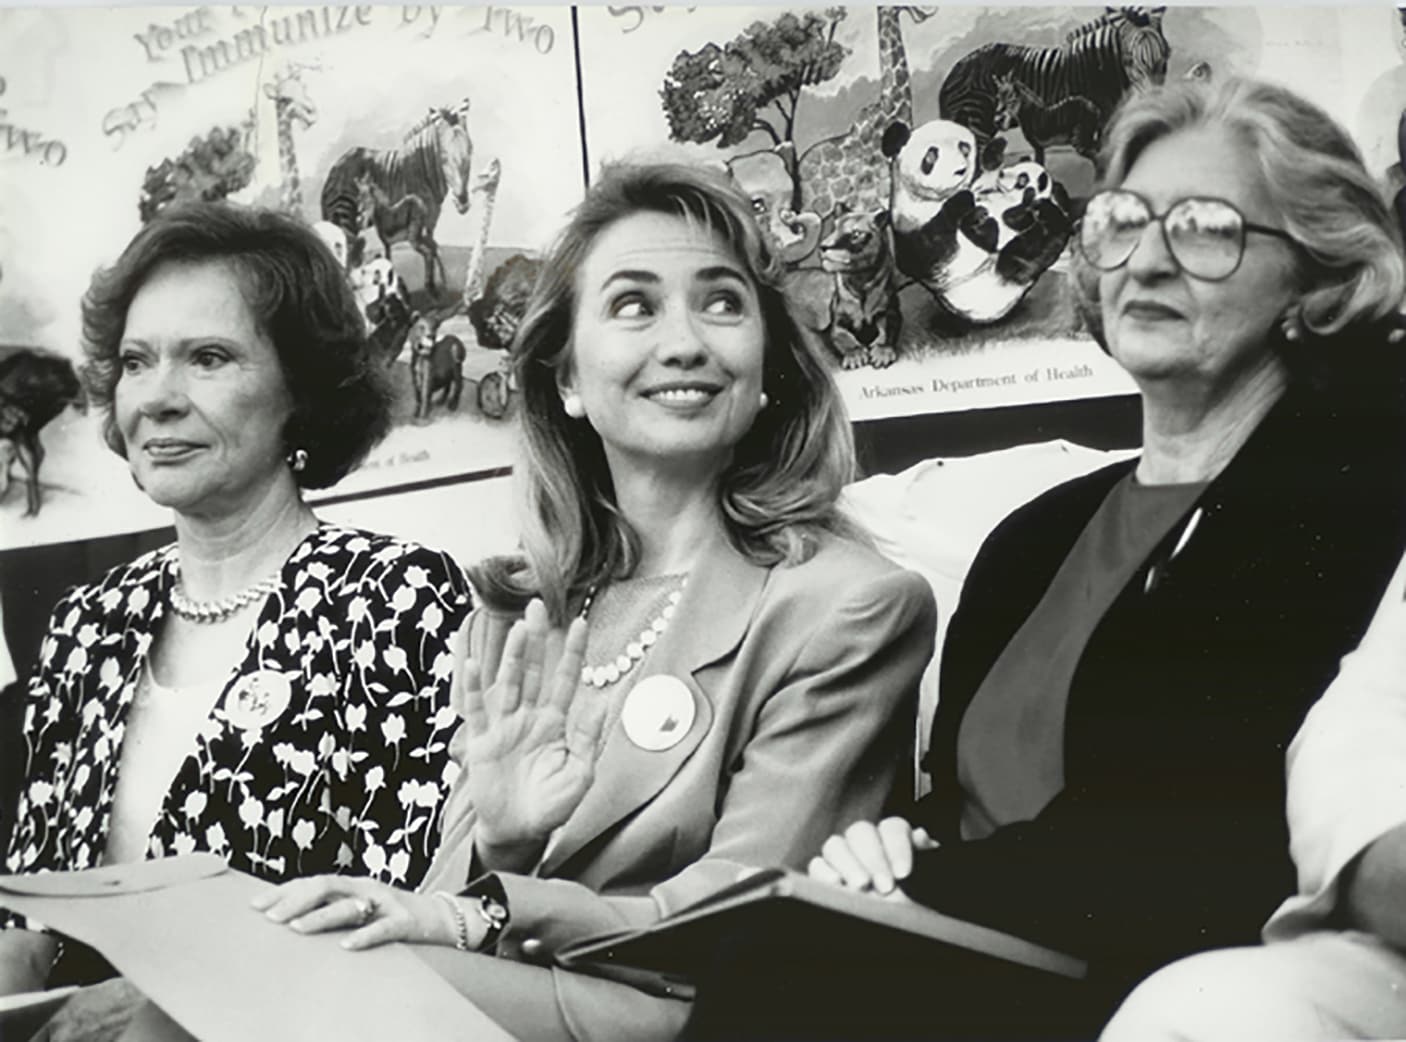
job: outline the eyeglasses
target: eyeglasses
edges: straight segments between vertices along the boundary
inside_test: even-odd
[[[1296,241],[1284,230],[1248,222],[1234,205],[1220,198],[1192,196],[1177,201],[1163,215],[1157,216],[1146,199],[1132,191],[1118,189],[1099,192],[1088,200],[1079,230],[1078,245],[1082,254],[1093,267],[1106,272],[1126,265],[1151,221],[1158,221],[1168,251],[1185,273],[1206,281],[1221,281],[1236,272],[1243,258],[1247,231],[1272,235],[1290,242]]]

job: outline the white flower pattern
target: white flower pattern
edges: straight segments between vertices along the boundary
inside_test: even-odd
[[[241,661],[175,777],[149,840],[148,855],[210,851],[224,855],[233,867],[271,881],[321,873],[350,872],[413,888],[427,869],[438,838],[438,809],[447,791],[445,747],[458,720],[452,709],[447,647],[471,608],[467,578],[450,556],[390,537],[324,524],[295,550],[254,628]],[[143,659],[166,608],[173,575],[174,547],[166,547],[112,571],[99,582],[72,591],[57,605],[25,706],[28,770],[4,867],[9,872],[90,868],[100,861],[105,845],[122,739]],[[236,706],[232,700],[242,684],[261,672],[289,679],[288,705],[277,697]],[[23,925],[23,919],[0,911],[0,926]]]

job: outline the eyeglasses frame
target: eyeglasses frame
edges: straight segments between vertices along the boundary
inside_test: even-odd
[[[1206,282],[1222,282],[1233,276],[1243,262],[1246,249],[1246,233],[1253,232],[1270,235],[1297,246],[1297,240],[1285,230],[1249,221],[1235,204],[1219,196],[1189,195],[1176,200],[1161,214],[1156,213],[1150,201],[1140,193],[1124,188],[1111,188],[1095,193],[1088,202],[1101,196],[1119,194],[1133,197],[1143,205],[1149,216],[1149,224],[1158,224],[1164,247],[1179,269],[1191,277]],[[1226,206],[1239,217],[1241,229],[1238,254],[1234,265],[1223,275],[1209,277],[1192,272],[1182,261],[1168,236],[1165,220],[1176,208],[1188,202],[1210,202]],[[1081,217],[1075,230],[1074,239],[1079,252],[1094,269],[1103,272],[1115,271],[1128,263],[1141,241],[1141,233],[1126,256],[1120,262],[1105,267],[1096,262],[1085,247],[1082,235],[1083,221]]]

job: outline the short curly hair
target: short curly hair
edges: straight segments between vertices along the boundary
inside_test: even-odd
[[[1252,79],[1233,77],[1209,83],[1184,81],[1130,93],[1107,125],[1099,158],[1098,188],[1118,188],[1147,147],[1181,130],[1210,126],[1224,127],[1252,151],[1284,228],[1303,249],[1303,291],[1295,309],[1297,322],[1304,333],[1323,336],[1398,318],[1406,288],[1400,231],[1386,202],[1349,135],[1329,114],[1286,88]],[[1101,321],[1097,272],[1075,249],[1072,286],[1075,303],[1097,341],[1106,348]]]
[[[91,399],[105,412],[103,431],[107,445],[125,458],[126,448],[112,412],[114,393],[122,373],[119,351],[130,306],[139,290],[159,267],[169,263],[221,261],[232,267],[257,328],[272,341],[294,406],[283,433],[286,448],[306,451],[306,466],[293,476],[302,488],[323,488],[334,484],[356,467],[389,430],[393,396],[387,372],[375,359],[346,273],[321,238],[302,221],[279,212],[221,202],[191,202],[165,208],[136,234],[115,263],[95,274],[82,301],[85,377]]]

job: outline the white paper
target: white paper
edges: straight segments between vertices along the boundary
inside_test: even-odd
[[[344,1042],[384,1042],[388,1039],[413,1039],[417,1042],[460,1042],[465,1039],[505,1042],[512,1038],[404,946],[397,944],[362,952],[348,952],[338,946],[339,933],[303,936],[251,909],[249,900],[270,885],[234,870],[141,890],[146,877],[170,881],[174,859],[121,866],[121,885],[112,885],[113,869],[18,878],[0,876],[0,903],[94,947],[185,1030],[205,1042],[307,1042],[331,1038]],[[31,889],[41,880],[64,891],[63,897],[14,893],[15,884]],[[192,876],[208,871],[204,863],[192,865]]]

